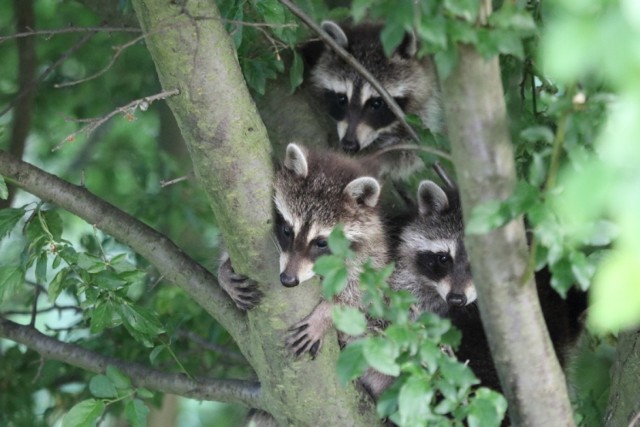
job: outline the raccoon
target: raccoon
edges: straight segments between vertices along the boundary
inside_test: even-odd
[[[336,225],[341,224],[356,256],[348,262],[348,282],[346,288],[335,298],[335,302],[363,309],[359,284],[359,275],[365,260],[370,259],[374,267],[380,268],[386,264],[389,258],[385,235],[378,209],[378,202],[381,188],[379,184],[358,161],[341,156],[336,153],[311,151],[291,142],[287,147],[283,167],[278,171],[275,183],[274,203],[276,212],[276,235],[280,250],[280,282],[287,287],[296,286],[314,276],[313,265],[317,258],[330,252],[327,242],[328,235]],[[310,314],[292,327],[286,344],[298,355],[309,352],[314,358],[322,346],[323,337],[331,325],[331,307],[328,301],[321,301]],[[339,335],[341,344],[346,343],[346,336]]]
[[[356,71],[322,43],[309,43],[303,53],[310,68],[310,81],[319,96],[324,97],[330,115],[337,123],[337,131],[342,149],[348,153],[366,152],[371,153],[392,145],[410,141],[410,136],[374,88]],[[437,133],[442,127],[442,117],[440,96],[434,64],[430,57],[417,58],[417,40],[412,32],[407,33],[403,41],[390,57],[386,57],[380,40],[381,24],[367,23],[356,25],[339,25],[332,21],[324,21],[321,26],[338,44],[349,52],[378,80],[405,113],[419,116],[424,126]],[[385,153],[382,174],[393,179],[404,179],[425,165],[414,152],[397,150]]]
[[[459,196],[455,190],[444,190],[432,181],[422,181],[418,191],[418,215],[402,229],[396,250],[396,270],[390,279],[391,288],[409,290],[417,299],[416,315],[429,310],[449,319],[463,334],[462,341],[456,353],[459,360],[466,361],[484,386],[500,391],[501,387],[481,320],[479,311],[475,303],[477,296],[471,273],[470,263],[464,245],[464,227]],[[550,276],[548,270],[544,269],[536,273],[537,288],[543,313],[560,364],[565,366],[567,353],[577,339],[581,329],[579,317],[586,307],[586,299],[584,293],[572,291],[565,301],[550,287]]]

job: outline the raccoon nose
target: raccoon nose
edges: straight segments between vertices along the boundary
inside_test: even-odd
[[[461,307],[465,305],[467,301],[467,299],[465,295],[464,294],[450,293],[447,296],[447,302],[449,305]]]
[[[280,276],[281,283],[286,287],[294,287],[298,285],[299,283],[298,279],[299,278],[290,276],[283,272]]]
[[[343,150],[348,153],[352,154],[358,151],[359,149],[359,144],[357,140],[346,137],[342,139],[341,144]]]

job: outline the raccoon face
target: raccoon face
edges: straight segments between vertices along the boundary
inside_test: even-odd
[[[354,153],[367,147],[373,143],[390,144],[405,136],[398,120],[376,90],[348,65],[329,50],[325,48],[312,70],[312,82],[323,93],[330,114],[337,123],[337,129],[342,149],[349,153]],[[435,75],[431,76],[415,57],[417,50],[417,43],[413,33],[407,33],[403,41],[390,58],[385,55],[379,38],[381,26],[373,24],[362,24],[358,26],[341,28],[336,22],[326,21],[322,23],[323,29],[339,44],[363,64],[386,89],[405,113],[420,113],[415,107],[422,108],[431,94],[434,85]]]
[[[420,281],[423,285],[435,288],[438,294],[451,307],[461,307],[472,303],[477,299],[477,295],[472,277],[470,263],[464,245],[463,225],[461,210],[457,196],[445,193],[441,188],[431,181],[423,181],[420,185],[418,193],[419,218],[404,231],[402,236],[401,251],[413,257],[413,266],[415,273],[421,277]]]
[[[275,233],[280,250],[280,280],[285,287],[293,287],[315,276],[313,266],[317,258],[330,253],[327,241],[329,234],[338,223],[343,223],[346,236],[354,243],[359,239],[362,228],[356,218],[361,215],[367,215],[377,204],[380,192],[380,186],[374,178],[362,176],[341,169],[338,159],[326,159],[325,164],[310,164],[314,160],[318,163],[321,159],[311,159],[306,150],[293,143],[287,146],[283,168],[276,181],[276,189],[274,198],[276,213]],[[329,170],[330,166],[340,170]]]

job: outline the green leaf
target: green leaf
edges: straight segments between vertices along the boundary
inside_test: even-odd
[[[49,302],[53,304],[61,292],[62,292],[65,281],[69,272],[69,268],[63,268],[57,273],[49,284],[48,289],[48,296]]]
[[[22,209],[10,208],[0,210],[0,240],[6,235],[11,232],[16,225],[24,215],[24,211]]]
[[[333,255],[325,255],[316,260],[314,267],[314,271],[323,277],[323,287],[322,292],[324,297],[329,301],[333,296],[338,294],[344,290],[347,284],[348,274],[345,264],[343,260]]]
[[[400,368],[396,361],[399,354],[399,350],[396,344],[381,337],[373,337],[365,341],[364,346],[364,354],[367,361],[371,367],[384,374],[394,376],[398,376],[400,372]]]
[[[136,398],[128,401],[125,406],[125,415],[127,419],[131,424],[132,427],[147,427],[147,418],[149,411],[148,407],[141,400]]]
[[[115,290],[124,286],[126,283],[125,281],[120,279],[118,275],[113,271],[109,269],[109,270],[100,271],[100,272],[92,277],[92,281],[101,288],[108,290]]]
[[[490,15],[488,20],[489,24],[498,28],[515,31],[520,33],[520,35],[528,35],[536,31],[536,25],[534,20],[530,13],[525,10],[508,3],[504,3],[502,7]]]
[[[21,266],[7,266],[3,267],[0,267],[0,303],[2,303],[15,294],[24,283],[24,272]]]
[[[135,339],[147,347],[153,347],[152,340],[158,335],[164,332],[162,326],[154,313],[140,306],[135,307],[128,304],[121,304],[115,308],[120,315],[126,328]]]
[[[154,348],[151,352],[149,356],[150,363],[153,365],[160,354],[161,353],[166,349],[166,345],[159,345]]]
[[[381,32],[380,37],[385,55],[389,57],[393,54],[395,50],[400,44],[405,37],[406,33],[403,27],[398,25],[394,23],[387,23]]]
[[[150,399],[152,399],[154,397],[154,393],[151,391],[145,388],[144,388],[141,387],[136,389],[136,395],[141,398]]]
[[[304,69],[302,57],[298,52],[294,50],[293,62],[290,71],[290,86],[292,91],[296,89],[303,81],[303,73]]]
[[[364,334],[367,329],[367,321],[365,316],[361,311],[356,308],[347,306],[334,306],[332,309],[332,315],[333,321],[337,329],[351,336],[358,336]]]
[[[88,399],[73,406],[69,412],[64,417],[62,421],[62,427],[91,427],[96,423],[104,411],[105,405],[102,400]]]
[[[582,290],[585,291],[589,289],[591,282],[596,270],[596,266],[592,263],[590,259],[586,257],[584,253],[577,251],[570,252],[569,260],[571,264],[571,270]]]
[[[343,229],[341,225],[337,225],[332,231],[329,236],[328,240],[328,244],[332,254],[338,257],[347,258],[350,254],[350,249],[351,243],[346,237],[344,233]]]
[[[79,253],[77,257],[77,266],[82,269],[90,273],[97,273],[106,269],[107,267],[106,263],[100,258],[96,256],[86,253]]]
[[[48,257],[46,252],[41,252],[37,259],[36,264],[35,272],[36,280],[39,284],[43,284],[47,282],[46,279],[47,269]]]
[[[401,422],[402,425],[418,425],[419,422],[426,419],[431,415],[430,406],[434,393],[429,384],[421,377],[415,377],[413,376],[408,378],[401,388],[398,397],[398,403]]]
[[[443,357],[440,361],[439,366],[443,376],[447,382],[455,385],[460,388],[469,389],[471,386],[479,383],[479,381],[468,366],[454,359],[447,357]]]
[[[363,353],[364,351],[364,341],[361,340],[353,342],[348,345],[339,353],[339,357],[337,363],[337,372],[339,380],[343,385],[347,383],[351,380],[361,376],[367,369],[368,365]]]
[[[458,50],[454,47],[444,50],[440,50],[435,54],[434,58],[439,75],[444,76],[441,78],[446,79],[458,63],[459,59]]]
[[[92,333],[97,333],[101,332],[105,329],[117,326],[120,322],[120,318],[116,314],[112,301],[99,301],[90,313],[91,317],[91,327],[90,329]]]
[[[481,388],[476,393],[476,397],[472,399],[468,409],[469,411],[467,418],[469,427],[496,427],[500,426],[506,410],[507,404],[503,396],[495,392],[485,388]]]
[[[554,137],[554,133],[548,126],[536,125],[527,128],[520,132],[520,137],[524,140],[528,142],[536,142],[541,141],[547,144],[552,144]]]
[[[117,392],[115,387],[109,378],[105,375],[97,375],[92,378],[89,384],[89,388],[93,396],[100,398],[112,398],[117,397]]]
[[[474,22],[476,21],[480,6],[479,0],[444,0],[444,6],[448,11],[457,16],[460,17],[469,22]]]
[[[419,349],[419,354],[421,362],[425,365],[429,373],[433,375],[437,370],[439,365],[439,361],[443,356],[442,352],[438,346],[434,343],[430,341],[423,341]]]
[[[112,365],[108,365],[105,374],[111,381],[116,388],[120,390],[131,390],[131,382],[129,378],[118,368]]]
[[[8,189],[5,181],[3,176],[1,174],[0,176],[0,200],[7,200],[8,198]]]
[[[570,262],[567,258],[562,258],[555,263],[550,265],[550,270],[552,274],[551,285],[564,299],[568,291],[575,283],[575,278],[572,271],[572,266]]]
[[[417,32],[420,39],[430,45],[434,51],[443,50],[447,49],[448,46],[446,22],[443,16],[425,16],[423,15],[420,23],[417,29]]]
[[[512,218],[508,207],[504,202],[493,200],[481,204],[474,207],[472,211],[465,230],[469,234],[485,234],[505,224]]]
[[[351,5],[351,11],[355,22],[360,22],[364,17],[367,11],[373,2],[373,0],[354,0]]]

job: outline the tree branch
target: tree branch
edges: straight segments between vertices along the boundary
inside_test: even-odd
[[[5,36],[0,36],[0,44],[8,40],[36,36],[48,36],[47,39],[53,36],[63,34],[89,32],[93,33],[102,32],[126,32],[141,33],[141,28],[121,27],[110,27],[106,26],[102,27],[72,27],[47,30],[33,30],[31,26],[25,28],[29,30]]]
[[[60,361],[94,373],[104,373],[108,365],[113,365],[125,373],[136,387],[143,387],[165,393],[170,393],[200,400],[241,403],[251,407],[263,408],[259,383],[255,382],[238,380],[226,380],[202,378],[190,379],[185,374],[170,374],[139,364],[101,355],[83,348],[75,344],[62,342],[41,333],[37,329],[10,321],[4,318],[0,318],[0,336],[22,344],[39,353],[45,358]]]
[[[470,257],[482,320],[505,396],[509,402],[509,412],[513,425],[528,426],[574,425],[565,382],[543,319],[533,277],[522,284],[527,267],[527,246],[523,223],[521,218],[487,234],[466,236],[465,241]],[[486,62],[471,45],[458,46],[460,61],[450,76],[442,81],[444,107],[465,218],[467,222],[474,207],[490,200],[504,200],[510,196],[515,185],[515,167],[507,120],[498,57]]]
[[[122,242],[128,245],[154,265],[163,276],[180,287],[198,303],[228,331],[235,338],[247,332],[245,317],[239,312],[226,294],[218,285],[214,276],[182,251],[166,237],[105,201],[94,195],[82,187],[73,185],[14,157],[7,153],[0,151],[0,174],[13,180],[18,186],[44,200],[49,201],[73,213],[106,232]]]

